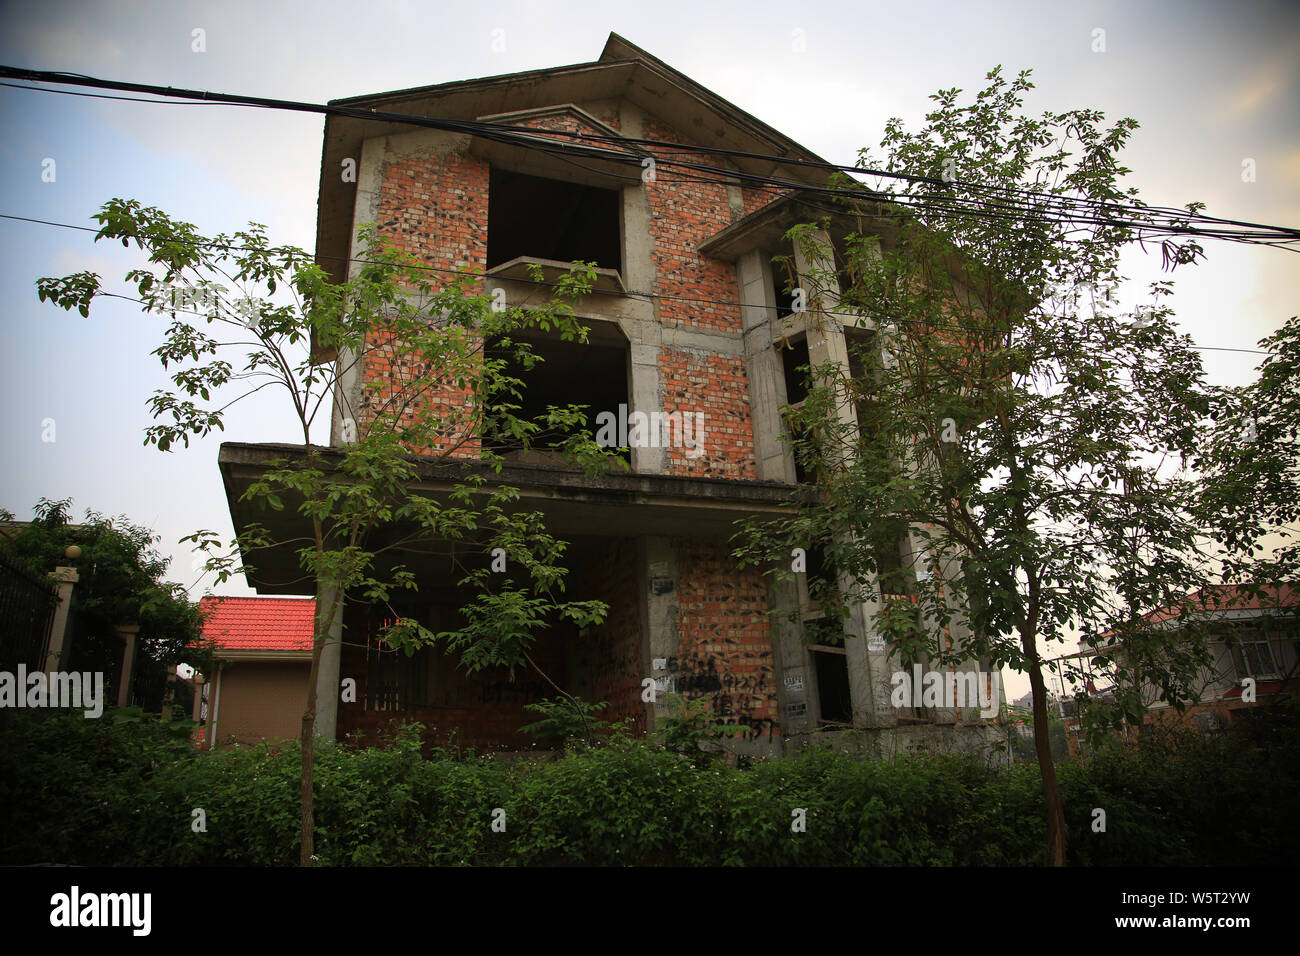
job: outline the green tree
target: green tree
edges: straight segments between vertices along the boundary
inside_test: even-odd
[[[1119,307],[1120,253],[1139,233],[1107,211],[1137,206],[1136,189],[1124,189],[1117,156],[1138,123],[1126,118],[1106,128],[1103,114],[1088,109],[1028,116],[1021,97],[1032,88],[1027,71],[1008,81],[998,68],[970,104],[959,102],[960,89],[940,90],[921,130],[910,134],[896,118],[886,126],[884,171],[908,177],[882,195],[845,183],[836,223],[847,234],[833,254],[810,223],[788,234],[807,262],[832,263],[799,275],[804,288],[841,291],[837,308],[810,291],[814,324],[847,321],[870,334],[849,347],[854,361],[808,368],[809,397],[789,413],[795,453],[816,485],[774,526],[751,520],[737,555],[787,578],[791,548],[820,546],[833,573],[809,584],[813,600],[847,619],[853,606],[867,607],[870,625],[902,660],[1006,666],[1028,673],[1032,687],[1034,739],[1046,805],[1049,864],[1064,864],[1066,835],[1064,808],[1052,758],[1043,651],[1074,636],[1115,631],[1126,648],[1143,611],[1174,604],[1206,577],[1192,512],[1196,486],[1186,467],[1200,440],[1206,403],[1199,355],[1173,325],[1167,281],[1151,284],[1148,302],[1128,310]],[[1102,662],[1120,673],[1116,707],[1097,726],[1141,714],[1140,686],[1154,682],[1174,701],[1187,697],[1197,666],[1208,659],[1201,644],[1146,633],[1140,651]],[[1166,262],[1191,263],[1203,253],[1192,242],[1165,244]],[[878,169],[864,149],[859,166]]]
[[[1207,446],[1198,464],[1204,471],[1203,517],[1224,554],[1224,579],[1251,588],[1274,586],[1294,581],[1300,576],[1300,539],[1296,530],[1300,520],[1300,317],[1292,316],[1276,331],[1257,343],[1267,353],[1259,365],[1257,379],[1245,387],[1215,389],[1212,398],[1213,425]]]
[[[440,640],[460,652],[465,668],[531,666],[528,651],[537,631],[556,615],[585,626],[604,619],[604,603],[563,600],[565,543],[548,534],[539,514],[514,513],[517,491],[489,479],[502,465],[501,442],[526,447],[535,440],[558,441],[570,459],[596,472],[613,459],[581,430],[587,418],[582,407],[551,408],[535,422],[520,417],[523,381],[510,373],[541,361],[517,333],[539,329],[584,342],[587,330],[574,318],[573,303],[591,287],[592,267],[580,263],[558,282],[553,300],[524,310],[474,290],[474,276],[460,273],[439,286],[415,258],[378,241],[371,226],[358,228],[364,252],[348,281],[337,283],[300,248],[270,245],[263,226],[208,238],[157,209],[115,198],[97,213],[101,238],[144,249],[149,265],[126,273],[145,311],[171,317],[164,340],[154,353],[171,372],[175,391],[158,391],[149,402],[154,420],[144,438],[163,452],[222,427],[226,408],[269,387],[281,389],[299,427],[295,451],[272,464],[242,497],[267,509],[297,514],[294,534],[276,536],[264,525],[247,525],[226,550],[215,531],[191,535],[220,581],[254,567],[260,552],[291,546],[319,595],[307,703],[302,721],[301,864],[312,862],[312,765],[320,656],[348,594],[379,604],[418,586],[413,572],[395,558],[400,549],[450,543],[473,596],[464,630],[434,633],[417,620],[400,617],[381,634],[386,642],[407,652]],[[85,315],[101,289],[98,275],[82,273],[38,280],[39,297]],[[469,455],[487,468],[464,469],[451,496],[438,500],[412,488],[422,462],[437,459],[451,465]],[[392,372],[366,385],[360,407],[351,407],[339,383],[374,360]],[[312,426],[328,418],[333,401],[342,403],[342,432],[333,448],[313,444]],[[510,571],[491,575],[471,557],[501,548]]]
[[[166,672],[180,662],[208,670],[211,652],[200,646],[201,618],[198,603],[190,601],[184,586],[165,580],[169,561],[154,546],[161,539],[150,530],[121,515],[110,519],[88,509],[81,524],[70,522],[71,499],[53,500],[42,497],[33,510],[33,520],[21,526],[11,539],[0,539],[5,555],[41,576],[61,565],[75,565],[80,573],[72,602],[86,633],[78,635],[76,646],[65,648],[66,662],[83,661],[80,666],[111,671],[116,663],[118,647],[112,631],[115,625],[138,624],[136,652],[137,694],[148,708],[161,707]],[[75,561],[64,556],[67,547],[79,546],[81,554]],[[14,515],[0,510],[0,520],[11,521]],[[118,680],[130,680],[130,675],[122,674]]]

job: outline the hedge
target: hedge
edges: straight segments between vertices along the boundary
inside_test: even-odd
[[[914,755],[883,761],[817,749],[739,769],[623,736],[546,760],[509,761],[449,752],[421,753],[417,727],[409,727],[381,747],[332,746],[320,749],[315,760],[316,851],[320,865],[729,865],[964,866],[1036,865],[1042,861],[1046,827],[1037,768],[1030,763],[995,769],[969,757]],[[0,733],[0,864],[293,866],[298,856],[298,747],[293,743],[204,753],[163,724],[111,711],[98,721],[60,713],[10,712]],[[1294,736],[1263,749],[1239,739],[1188,739],[1175,749],[1117,750],[1058,766],[1067,813],[1069,863],[1076,865],[1290,865],[1296,858],[1300,792]],[[1105,810],[1105,832],[1094,832],[1094,807]]]

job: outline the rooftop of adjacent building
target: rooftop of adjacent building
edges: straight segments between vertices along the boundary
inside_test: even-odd
[[[199,603],[205,615],[202,635],[219,649],[231,651],[305,651],[311,649],[314,630],[315,600],[311,599],[278,597],[231,597],[203,597]]]

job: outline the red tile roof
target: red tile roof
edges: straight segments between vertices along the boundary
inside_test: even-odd
[[[1192,614],[1199,618],[1213,619],[1217,615],[1238,611],[1281,609],[1300,606],[1300,583],[1265,587],[1261,595],[1249,596],[1243,586],[1224,584],[1214,585],[1189,593],[1186,598]],[[1179,615],[1179,607],[1164,607],[1142,615],[1143,619],[1154,625],[1177,619]],[[1097,636],[1097,641],[1115,636],[1116,630],[1108,630]]]
[[[1300,604],[1300,591],[1287,584],[1265,589],[1262,595],[1248,596],[1243,588],[1233,585],[1214,585],[1188,594],[1188,601],[1203,612],[1216,612],[1293,607]],[[1163,608],[1143,616],[1154,624],[1179,617],[1177,608]]]
[[[203,627],[203,636],[222,650],[311,650],[314,627],[315,600],[311,599],[244,597],[204,597],[199,603],[207,617]]]

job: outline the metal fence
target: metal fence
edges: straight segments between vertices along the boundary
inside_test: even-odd
[[[29,670],[43,669],[54,615],[58,602],[57,592],[52,586],[0,555],[0,671],[14,672],[21,663]]]

